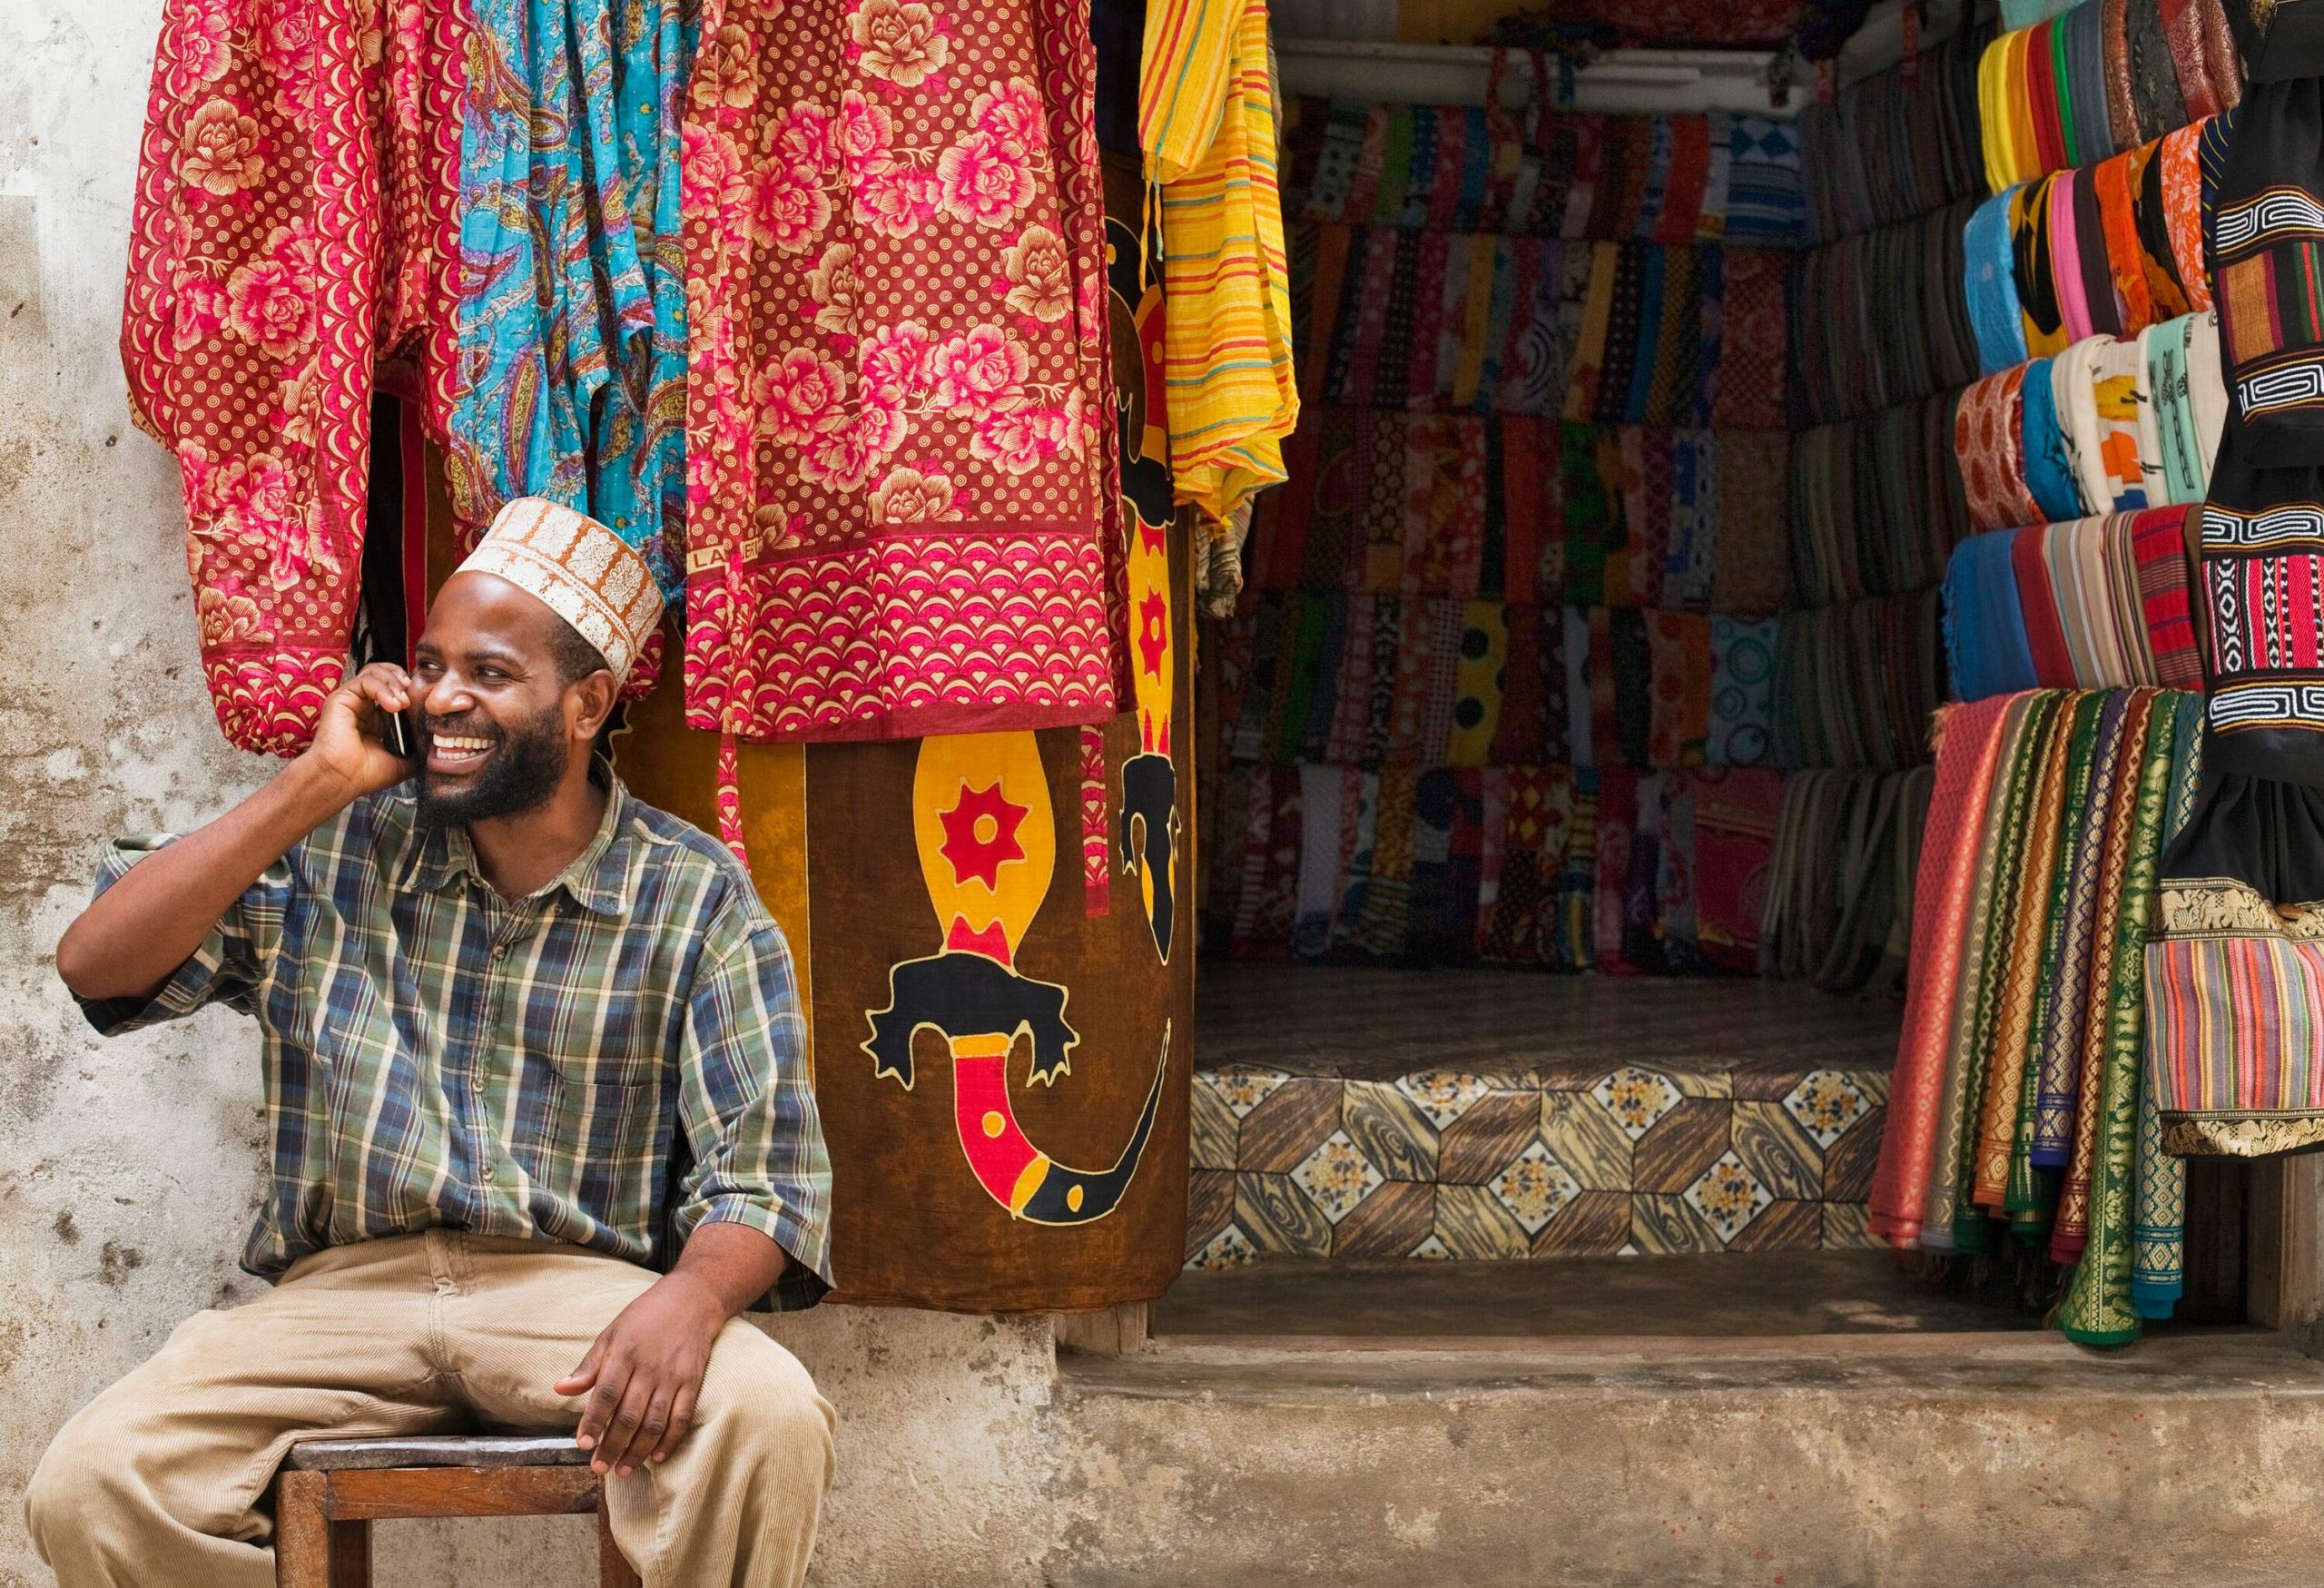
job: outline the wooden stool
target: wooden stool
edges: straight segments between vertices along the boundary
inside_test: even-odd
[[[595,1514],[598,1524],[598,1588],[642,1588],[642,1581],[614,1544],[599,1478],[587,1468],[591,1454],[577,1447],[570,1435],[454,1435],[316,1440],[292,1445],[276,1482],[277,1588],[370,1588],[370,1524],[375,1520]]]

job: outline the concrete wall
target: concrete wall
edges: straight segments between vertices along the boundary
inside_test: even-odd
[[[157,1346],[180,1317],[247,1291],[234,1262],[258,1186],[261,1132],[253,1028],[223,1013],[112,1043],[90,1036],[53,976],[52,946],[85,893],[96,844],[113,833],[191,825],[222,808],[268,769],[223,747],[201,686],[172,465],[128,422],[115,345],[133,168],[161,0],[8,0],[0,5],[0,1588],[47,1582],[20,1526],[23,1484],[51,1433],[77,1405]],[[1040,1503],[1051,1361],[1047,1326],[833,1309],[777,1325],[842,1412],[842,1476],[821,1554],[820,1580],[835,1583],[1035,1583],[1049,1534]],[[382,1533],[383,1585],[490,1583],[500,1588],[581,1580],[585,1530],[554,1524],[400,1524]]]

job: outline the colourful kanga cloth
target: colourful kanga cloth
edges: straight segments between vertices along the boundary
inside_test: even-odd
[[[756,739],[867,739],[1098,722],[1112,716],[1129,658],[1099,163],[1089,125],[1093,68],[1087,10],[1060,0],[1018,0],[945,15],[901,0],[729,11],[713,0],[687,110],[684,194],[690,343],[686,703],[690,725]]]
[[[1935,726],[1937,765],[1926,826],[1945,839],[1922,846],[1914,893],[1911,977],[1879,1157],[1869,1198],[1872,1229],[1900,1248],[1915,1246],[1923,1231],[1944,1087],[1946,1046],[1995,767],[2011,701],[1998,696],[1968,705],[1942,707]]]
[[[642,551],[667,600],[679,598],[685,560],[687,327],[681,213],[680,114],[695,51],[695,29],[676,0],[541,6],[527,0],[477,0],[461,160],[458,214],[462,291],[458,313],[459,360],[447,470],[463,537],[478,536],[508,501],[539,496],[586,513]]]
[[[777,1290],[779,1306],[809,1306],[828,1289],[829,1172],[789,949],[727,852],[694,828],[634,798],[610,778],[606,812],[592,842],[547,886],[511,902],[481,884],[466,828],[422,826],[412,795],[394,790],[360,798],[293,846],[230,905],[197,951],[149,998],[81,1001],[89,1021],[106,1035],[145,1027],[216,1003],[258,1018],[263,1040],[271,1179],[241,1259],[246,1270],[267,1278],[322,1248],[438,1228],[572,1243],[663,1268],[703,1222],[741,1222],[775,1239],[794,1260]],[[165,837],[118,841],[101,863],[98,892],[115,883]]]
[[[1224,518],[1250,492],[1285,478],[1279,443],[1295,426],[1299,403],[1293,364],[1291,294],[1278,189],[1278,142],[1265,0],[1147,0],[1138,130],[1148,180],[1161,187],[1157,202],[1163,241],[1165,297],[1171,307],[1165,335],[1172,464],[1178,497]],[[874,10],[888,0],[859,0]]]
[[[419,354],[428,434],[443,441],[453,372],[454,220],[468,13],[458,4],[392,8],[384,29],[368,26],[354,10],[277,0],[234,7],[204,0],[171,0],[163,11],[139,159],[121,341],[133,419],[174,452],[181,468],[202,665],[222,729],[237,747],[289,755],[306,744],[320,705],[342,676],[358,591],[367,501],[375,363],[389,355]]]

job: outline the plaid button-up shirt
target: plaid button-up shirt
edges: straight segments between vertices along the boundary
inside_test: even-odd
[[[704,1221],[742,1222],[773,1238],[793,1258],[773,1299],[783,1308],[809,1305],[828,1289],[829,1165],[807,1062],[803,1016],[785,941],[730,853],[693,826],[634,798],[615,780],[599,833],[557,879],[530,897],[504,901],[482,879],[465,829],[420,826],[412,796],[399,788],[357,801],[269,867],[151,1000],[83,1001],[90,1021],[107,1035],[182,1016],[214,1001],[255,1016],[262,1030],[272,1179],[242,1258],[246,1269],[270,1278],[318,1248],[438,1228],[574,1243],[662,1268]],[[167,838],[119,840],[100,866],[99,893]]]

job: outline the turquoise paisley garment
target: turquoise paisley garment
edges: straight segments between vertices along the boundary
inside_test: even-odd
[[[684,564],[685,307],[681,232],[679,115],[695,46],[695,8],[685,0],[476,0],[460,176],[462,280],[458,315],[459,372],[449,470],[456,510],[465,533],[475,535],[509,498],[542,495],[591,514],[643,550],[670,601],[679,599]]]

